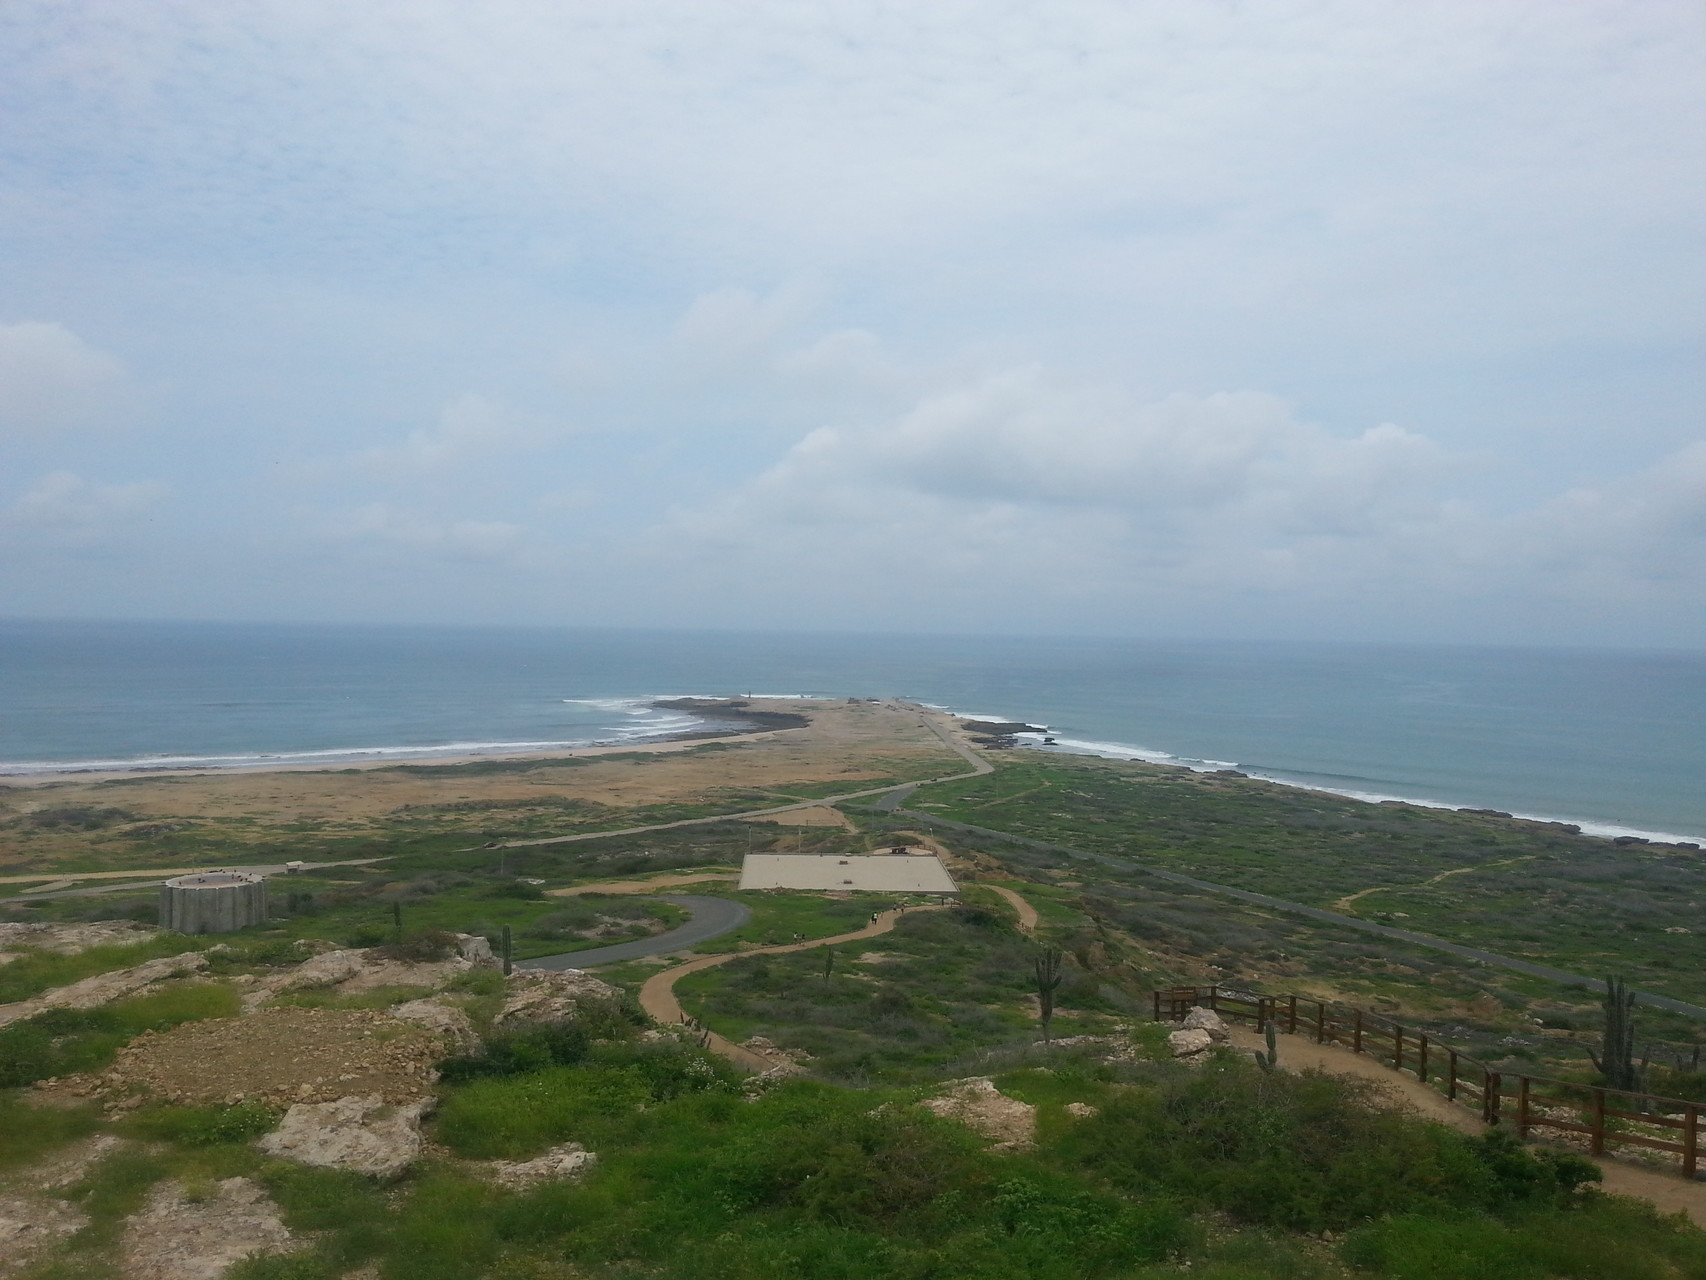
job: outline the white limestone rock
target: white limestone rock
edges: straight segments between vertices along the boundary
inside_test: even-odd
[[[255,1254],[275,1254],[289,1251],[294,1241],[276,1206],[258,1185],[245,1178],[233,1177],[216,1183],[212,1195],[195,1195],[179,1181],[169,1179],[155,1186],[142,1210],[128,1222],[121,1246],[124,1280],[220,1280],[238,1261]]]
[[[261,1138],[258,1145],[267,1154],[312,1166],[345,1169],[382,1179],[396,1177],[419,1156],[422,1144],[419,1120],[432,1106],[431,1098],[400,1106],[387,1104],[379,1094],[360,1097],[346,1097],[324,1103],[300,1103],[290,1107],[278,1129]]]
[[[524,1190],[543,1182],[573,1179],[583,1176],[597,1161],[597,1155],[578,1144],[570,1142],[553,1148],[539,1156],[527,1161],[493,1161],[486,1164],[486,1174],[490,1181],[512,1190]]]

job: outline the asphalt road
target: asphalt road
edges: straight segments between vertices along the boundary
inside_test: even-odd
[[[688,922],[664,934],[610,946],[535,958],[516,962],[516,968],[562,971],[625,962],[651,955],[687,949],[738,928],[750,919],[751,912],[744,904],[728,899],[696,895],[656,895],[656,899],[685,908],[693,914]]]

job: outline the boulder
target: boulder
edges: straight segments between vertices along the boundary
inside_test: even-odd
[[[990,1079],[979,1077],[950,1082],[938,1096],[923,1101],[918,1104],[937,1115],[959,1121],[983,1136],[993,1140],[992,1151],[1023,1151],[1033,1147],[1036,1127],[1036,1107],[1001,1093]]]
[[[420,1025],[442,1036],[449,1046],[462,1053],[476,1052],[479,1047],[479,1040],[464,1010],[437,997],[430,997],[394,1006],[388,1010],[391,1016]]]
[[[332,1102],[291,1105],[278,1129],[259,1139],[259,1147],[267,1154],[313,1166],[344,1169],[379,1178],[395,1177],[419,1156],[421,1148],[420,1118],[432,1105],[430,1098],[399,1106],[387,1105],[379,1094],[360,1097],[344,1097]]]
[[[581,971],[572,969],[560,971],[538,970],[518,970],[512,975],[509,991],[493,1025],[502,1028],[521,1023],[558,1021],[571,1017],[581,1002],[617,999],[621,994],[617,989]]]
[[[1215,1043],[1209,1031],[1198,1028],[1190,1028],[1171,1032],[1168,1037],[1169,1050],[1175,1058],[1188,1061],[1199,1062],[1207,1058]]]
[[[1064,1109],[1067,1114],[1080,1119],[1092,1118],[1100,1113],[1100,1109],[1091,1104],[1079,1102],[1072,1102],[1065,1105]]]
[[[493,1182],[512,1190],[524,1190],[545,1181],[566,1180],[581,1177],[597,1160],[597,1155],[572,1142],[555,1147],[527,1162],[493,1161],[485,1165],[487,1177]]]
[[[1184,1030],[1205,1030],[1215,1043],[1230,1043],[1230,1032],[1222,1018],[1214,1011],[1201,1006],[1195,1006],[1188,1012],[1181,1025]]]

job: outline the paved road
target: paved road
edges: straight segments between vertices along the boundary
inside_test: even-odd
[[[103,873],[67,874],[55,879],[78,882],[91,879],[112,879],[114,882],[82,888],[29,893],[0,900],[0,904],[36,901],[52,898],[97,895],[159,886],[166,879],[201,872],[231,870],[269,876],[281,876],[287,873],[287,864],[205,867],[155,872],[126,873],[122,872]],[[301,871],[309,872],[332,867],[365,865],[385,860],[381,858],[365,858],[323,863],[301,863]],[[143,878],[121,880],[116,878],[132,874]]]
[[[1343,914],[1139,864],[1129,860],[1089,852],[1000,831],[897,808],[896,814],[924,824],[966,831],[1140,873],[1177,884],[1389,938],[1557,982],[1604,992],[1604,981],[1524,960],[1446,941],[1429,935],[1379,924]],[[1634,998],[1642,1004],[1706,1020],[1706,1008],[1657,994],[1637,991]]]
[[[657,899],[689,910],[693,916],[688,922],[664,934],[620,944],[518,961],[515,967],[560,971],[620,963],[651,955],[683,950],[734,930],[749,921],[751,912],[744,904],[728,899],[696,895],[656,895]]]

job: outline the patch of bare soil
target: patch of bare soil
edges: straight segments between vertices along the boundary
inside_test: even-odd
[[[993,1151],[1020,1151],[1030,1149],[1034,1144],[1036,1125],[1036,1107],[1002,1094],[989,1078],[971,1078],[948,1083],[941,1094],[917,1104],[939,1116],[957,1120],[993,1142]]]
[[[197,1194],[173,1179],[156,1185],[142,1211],[129,1219],[122,1245],[124,1280],[219,1280],[235,1263],[250,1255],[285,1253],[294,1241],[276,1206],[258,1184],[236,1176],[217,1183],[210,1194]]]
[[[86,1093],[125,1094],[140,1091],[177,1102],[204,1105],[248,1100],[278,1106],[304,1102],[326,1102],[352,1095],[376,1095],[391,1103],[407,1103],[429,1094],[436,1077],[432,1064],[444,1053],[444,1040],[439,1034],[381,1012],[273,1006],[246,1017],[187,1023],[161,1034],[146,1033],[121,1052],[111,1068],[83,1086]]]
[[[839,810],[828,806],[814,806],[814,807],[754,818],[748,821],[769,823],[787,826],[855,829],[851,820]]]

